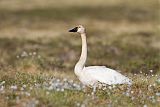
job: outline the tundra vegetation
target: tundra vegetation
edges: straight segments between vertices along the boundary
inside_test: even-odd
[[[127,0],[77,0],[58,0],[14,0],[10,1],[2,0],[0,2],[0,72],[0,107],[15,106],[27,106],[32,107],[36,106],[43,107],[41,106],[68,107],[103,107],[107,106],[124,107],[124,106],[131,107],[137,106],[146,107],[160,107],[160,25],[158,12],[160,9],[158,4],[158,0],[139,0],[135,1]],[[87,65],[103,65],[121,71],[121,73],[133,80],[133,85],[129,87],[125,85],[120,85],[108,86],[98,90],[93,97],[91,94],[92,89],[84,87],[78,80],[73,71],[75,63],[79,58],[81,47],[81,40],[78,35],[68,33],[68,29],[73,27],[78,24],[82,24],[87,28],[88,42],[88,56]]]

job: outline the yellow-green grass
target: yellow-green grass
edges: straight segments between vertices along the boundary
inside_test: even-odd
[[[160,85],[158,81],[160,69],[160,33],[158,28],[159,24],[158,8],[159,8],[157,0],[148,1],[142,0],[137,1],[125,0],[95,0],[97,1],[85,0],[78,1],[70,0],[66,1],[66,0],[53,1],[49,0],[16,0],[12,1],[0,0],[0,57],[0,83],[3,83],[4,89],[0,86],[0,106],[31,106],[31,104],[38,106],[54,106],[58,107],[83,106],[91,107],[110,106],[132,106],[130,107],[138,106],[151,107],[160,106]],[[61,80],[66,79],[73,80],[77,83],[79,83],[78,79],[74,74],[73,70],[76,62],[79,58],[81,49],[81,42],[79,34],[72,34],[68,33],[68,29],[77,25],[78,24],[83,24],[87,29],[88,57],[86,66],[91,65],[104,65],[119,71],[133,80],[133,84],[128,90],[126,85],[118,86],[112,90],[109,86],[106,91],[100,90],[97,91],[94,97],[90,95],[93,89],[89,89],[86,93],[81,90],[64,90],[63,92],[54,90],[49,90],[45,88],[45,83],[49,83],[53,77],[58,78]],[[26,84],[26,88],[24,91],[20,89]],[[17,86],[16,90],[11,89],[11,86]],[[39,84],[41,86],[37,88],[35,84]]]

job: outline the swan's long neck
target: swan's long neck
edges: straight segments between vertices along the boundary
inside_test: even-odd
[[[87,57],[87,46],[86,35],[84,32],[82,35],[81,33],[82,45],[82,50],[80,58],[76,65],[75,64],[75,69],[74,70],[76,75],[79,75],[85,66],[85,64]]]

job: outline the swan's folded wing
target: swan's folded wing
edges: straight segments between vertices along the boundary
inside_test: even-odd
[[[91,67],[86,67],[85,70],[85,72],[88,74],[86,75],[90,75],[93,79],[95,79],[100,82],[103,83],[111,85],[112,84],[130,84],[130,79],[124,76],[118,72],[109,68],[107,68],[104,66],[89,66]]]

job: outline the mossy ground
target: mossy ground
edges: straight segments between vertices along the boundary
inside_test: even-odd
[[[0,57],[0,83],[4,83],[0,85],[0,106],[29,106],[33,105],[38,106],[52,106],[59,107],[82,106],[82,107],[117,106],[121,107],[128,106],[143,106],[145,107],[160,106],[160,80],[158,80],[160,73],[160,40],[158,8],[159,8],[157,0],[147,1],[143,0],[137,1],[123,0],[118,0],[114,2],[111,0],[106,1],[102,0],[90,4],[91,0],[86,0],[81,2],[77,1],[77,2],[70,0],[67,1],[63,0],[59,2],[51,1],[44,2],[43,0],[33,1],[31,6],[25,0],[15,0],[12,4],[12,6],[9,6],[11,2],[4,1],[0,1]],[[78,34],[71,34],[66,31],[72,27],[76,26],[78,24],[83,24],[87,29],[88,54],[87,65],[103,65],[121,71],[121,73],[126,75],[133,80],[133,84],[128,91],[127,86],[117,86],[117,88],[111,89],[110,88],[104,91],[100,90],[97,91],[94,97],[90,95],[92,91],[90,88],[86,93],[80,90],[64,90],[63,92],[54,90],[48,90],[44,87],[44,83],[49,82],[53,77],[63,79],[65,78],[79,82],[73,72],[74,66],[80,55],[81,47],[81,40]],[[25,91],[20,89],[25,86]],[[13,86],[17,87],[15,90]]]

